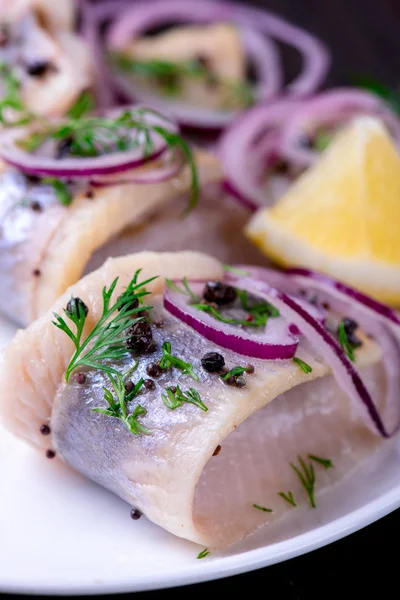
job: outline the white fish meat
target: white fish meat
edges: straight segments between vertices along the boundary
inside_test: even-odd
[[[4,425],[17,436],[42,449],[55,449],[63,460],[90,478],[119,495],[153,521],[173,533],[209,547],[225,547],[267,523],[272,523],[294,508],[277,494],[291,490],[297,505],[306,504],[307,496],[290,464],[310,454],[331,459],[335,467],[326,470],[315,465],[317,503],[322,492],[341,479],[378,448],[381,441],[367,426],[332,378],[324,361],[305,341],[300,343],[300,355],[312,368],[312,373],[305,373],[292,361],[250,360],[256,369],[242,389],[228,386],[216,375],[202,371],[200,360],[204,353],[218,348],[181,322],[165,312],[161,305],[163,278],[222,279],[222,266],[214,259],[194,253],[167,254],[144,253],[110,260],[100,269],[81,280],[56,302],[53,311],[60,313],[72,294],[82,299],[88,307],[87,327],[92,328],[101,315],[101,289],[119,275],[115,298],[121,293],[137,268],[143,267],[143,280],[155,274],[162,277],[149,285],[153,310],[151,319],[163,324],[152,329],[157,348],[153,354],[141,356],[132,380],[145,376],[148,363],[160,357],[160,346],[167,338],[177,356],[192,363],[200,381],[195,381],[175,369],[165,371],[156,382],[156,389],[140,393],[140,403],[148,412],[140,421],[152,435],[133,435],[116,419],[91,412],[92,407],[104,406],[103,387],[108,381],[102,372],[84,368],[86,379],[84,386],[73,376],[67,385],[62,377],[71,357],[73,346],[69,338],[52,324],[52,310],[18,335],[5,352],[0,368],[0,412]],[[380,398],[385,388],[380,362],[380,348],[364,335],[356,360],[370,391]],[[186,388],[193,385],[209,410],[204,412],[191,404],[184,404],[176,410],[168,409],[161,400],[162,389],[173,384]],[[243,363],[243,357],[225,349],[223,353],[228,367]],[[52,434],[44,436],[39,432],[42,425],[50,425]],[[134,358],[123,358],[123,367],[133,366]],[[272,510],[268,513],[254,508],[254,503]]]
[[[130,225],[144,220],[155,210],[175,198],[188,193],[191,181],[189,171],[185,169],[178,175],[165,182],[153,184],[125,184],[93,189],[88,195],[86,187],[76,186],[75,196],[70,206],[63,206],[56,198],[52,187],[33,182],[14,170],[4,167],[0,171],[0,283],[8,293],[0,296],[0,312],[22,325],[27,324],[45,312],[51,305],[69,286],[80,278],[93,253]],[[200,186],[219,180],[221,175],[219,163],[213,156],[201,152],[196,155]],[[184,221],[179,217],[180,226],[184,228]]]

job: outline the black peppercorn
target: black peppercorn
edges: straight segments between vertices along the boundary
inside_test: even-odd
[[[42,210],[42,205],[37,201],[32,201],[30,204],[30,208],[35,212],[41,212]]]
[[[235,378],[234,385],[239,388],[245,387],[246,385],[246,381],[244,377],[242,376],[238,376],[236,377]]]
[[[74,139],[71,137],[67,137],[63,139],[58,143],[58,145],[56,154],[56,158],[60,158],[59,159],[63,158],[68,157],[71,155],[71,151]]]
[[[67,304],[66,309],[65,309],[68,316],[72,317],[72,316],[76,315],[80,318],[84,314],[86,317],[89,311],[87,305],[83,301],[83,300],[78,297],[74,298],[74,296]]]
[[[49,435],[51,432],[50,427],[47,425],[42,425],[40,428],[40,433],[43,435]]]
[[[129,348],[138,352],[146,353],[154,351],[154,345],[152,331],[150,324],[147,322],[137,322],[127,329],[126,334],[128,338],[126,343]]]
[[[346,317],[342,321],[348,342],[355,348],[361,347],[362,343],[355,333],[358,327],[358,323],[354,320],[350,318]]]
[[[147,365],[146,370],[147,373],[150,377],[157,378],[162,374],[162,370],[158,363],[151,363]]]
[[[86,383],[86,379],[87,379],[86,375],[83,373],[78,373],[76,377],[76,382],[80,385],[82,385]]]
[[[133,297],[131,302],[130,302],[128,306],[125,304],[121,306],[118,307],[118,311],[121,311],[122,307],[125,306],[123,307],[127,306],[127,310],[129,311],[138,308],[139,304],[139,299],[134,297]],[[134,316],[136,319],[136,316],[142,316],[137,313],[137,314],[131,316]],[[122,297],[122,296],[123,295],[119,296],[118,300]]]
[[[40,77],[46,74],[51,67],[51,63],[47,61],[42,60],[38,60],[27,65],[26,68],[27,73],[31,76],[36,77]]]
[[[255,371],[255,367],[253,365],[249,364],[250,365],[247,365],[245,369],[248,374],[253,374]]]
[[[214,451],[212,456],[216,456],[220,453],[221,449],[221,445],[217,445],[217,446]]]
[[[216,352],[208,352],[202,357],[201,362],[203,369],[208,372],[213,373],[217,372],[221,372],[225,364],[224,357],[220,354]]]
[[[48,449],[46,452],[46,457],[50,459],[52,459],[56,456],[56,452],[54,450]]]
[[[140,511],[137,509],[133,508],[130,513],[131,518],[134,520],[139,520],[142,515],[141,511]]]
[[[90,189],[86,191],[85,196],[88,199],[93,199],[94,195],[94,191],[91,189]]]
[[[132,381],[127,381],[124,386],[126,391],[129,393],[130,392],[134,389],[134,385]]]
[[[155,388],[155,384],[153,380],[151,379],[145,379],[143,383],[144,387],[148,390],[154,390]]]
[[[234,302],[237,296],[236,289],[219,281],[210,281],[205,286],[203,294],[204,298],[207,302],[214,303],[219,306],[226,305]]]
[[[37,269],[34,269],[32,273],[34,275],[32,276],[38,277],[42,274],[41,273],[40,269],[36,268]]]

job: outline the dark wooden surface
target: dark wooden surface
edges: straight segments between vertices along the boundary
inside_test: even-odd
[[[178,599],[197,597],[228,598],[237,593],[241,596],[266,598],[270,600],[323,600],[327,598],[348,599],[396,599],[400,597],[398,580],[400,564],[398,545],[400,530],[400,510],[365,529],[327,547],[287,562],[246,574],[217,581],[179,588],[167,592],[159,591],[136,594],[137,599],[172,597]],[[247,3],[266,7],[308,29],[316,34],[327,43],[332,53],[332,65],[327,85],[341,85],[351,83],[354,77],[368,74],[394,86],[400,85],[400,0],[253,0]]]

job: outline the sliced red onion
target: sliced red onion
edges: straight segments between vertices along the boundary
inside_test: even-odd
[[[117,174],[105,176],[96,176],[92,178],[91,183],[94,187],[105,187],[114,185],[131,184],[152,184],[165,182],[178,175],[182,169],[185,163],[185,158],[182,152],[177,151],[169,162],[163,165],[155,166],[149,165],[149,167],[143,170],[135,170],[131,172],[126,172],[123,174]]]
[[[369,92],[357,89],[343,88],[321,93],[308,101],[303,102],[288,118],[282,131],[280,152],[284,158],[301,167],[306,167],[313,163],[320,153],[304,144],[304,141],[315,135],[321,127],[342,125],[357,115],[364,114],[375,116],[384,122],[395,139],[400,145],[400,120],[380,97]]]
[[[390,437],[377,408],[355,367],[337,342],[321,323],[317,320],[295,300],[284,293],[263,282],[248,278],[238,278],[236,282],[237,287],[266,300],[277,308],[282,316],[286,318],[288,322],[294,323],[304,336],[312,343],[314,348],[330,366],[338,384],[350,398],[359,406],[363,406],[375,428],[383,437]]]
[[[237,4],[207,0],[189,3],[185,0],[156,0],[152,2],[138,2],[127,10],[123,10],[124,5],[118,3],[117,18],[110,26],[106,41],[107,47],[112,50],[122,51],[136,36],[140,36],[153,27],[173,23],[209,23],[224,22],[235,23],[244,29],[242,37],[247,52],[258,74],[259,81],[256,92],[258,100],[266,100],[279,92],[283,79],[279,58],[271,40],[275,38],[295,47],[302,53],[304,60],[304,68],[298,78],[289,85],[289,91],[296,96],[306,95],[314,91],[324,79],[329,63],[328,53],[322,43],[306,32],[263,10]],[[237,112],[208,111],[189,107],[182,103],[174,103],[158,98],[157,102],[162,106],[174,107],[174,112],[182,124],[206,128],[215,128],[224,127],[236,116]],[[145,102],[149,100],[149,93],[128,82],[128,78],[118,77],[119,84],[123,86],[124,92]],[[110,2],[97,10],[98,18],[110,18],[111,14]],[[260,34],[265,34],[269,38],[263,39]],[[154,93],[150,99],[155,102]]]
[[[268,156],[280,154],[279,135],[276,136],[285,120],[298,106],[298,101],[287,99],[281,99],[273,103],[256,107],[250,110],[232,125],[222,136],[219,143],[218,152],[224,167],[226,189],[232,193],[248,207],[253,210],[263,206],[271,205],[274,199],[266,193],[265,185],[260,185],[260,180],[264,179]]]
[[[356,305],[356,310],[361,314],[367,317],[379,320],[391,326],[395,326],[397,329],[400,328],[400,314],[390,307],[366,295],[360,291],[328,276],[311,270],[299,267],[294,267],[286,270],[287,275],[292,278],[301,286],[310,286],[314,289],[321,290],[339,299],[347,301],[351,305]]]
[[[187,302],[187,298],[178,292],[174,292],[167,288],[164,295],[164,306],[166,310],[186,324],[194,329],[201,335],[213,343],[242,355],[268,360],[288,359],[294,357],[298,343],[298,339],[290,333],[287,321],[280,317],[269,319],[267,326],[262,334],[256,334],[232,325],[222,323],[206,313],[195,308]],[[191,285],[195,292],[201,293],[202,287]]]
[[[123,152],[117,152],[93,158],[54,158],[26,152],[17,146],[17,141],[29,135],[34,130],[26,128],[27,129],[12,129],[2,132],[0,139],[0,155],[7,163],[16,167],[25,173],[42,176],[71,177],[86,177],[96,175],[107,175],[121,172],[141,166],[149,161],[154,160],[163,154],[167,148],[165,140],[157,133],[151,134],[154,149],[151,154],[144,155],[142,146]],[[139,116],[152,126],[161,126],[169,131],[176,131],[176,126],[168,119],[154,111]],[[126,113],[126,107],[119,110]],[[132,108],[133,115],[137,108]],[[115,110],[111,113],[115,117]]]

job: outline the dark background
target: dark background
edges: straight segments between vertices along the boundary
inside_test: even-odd
[[[400,510],[363,530],[327,547],[296,559],[254,572],[222,580],[164,591],[159,591],[135,594],[136,599],[160,599],[166,595],[177,600],[190,598],[194,595],[201,598],[239,595],[281,600],[323,600],[327,598],[348,599],[374,598],[381,599],[400,598],[399,580],[400,568],[399,538],[400,530]],[[313,32],[326,42],[332,53],[332,65],[327,85],[349,85],[359,76],[371,75],[385,83],[397,87],[400,81],[400,0],[253,0],[247,3],[263,6]],[[288,53],[287,57],[293,68],[297,63],[296,57]]]

